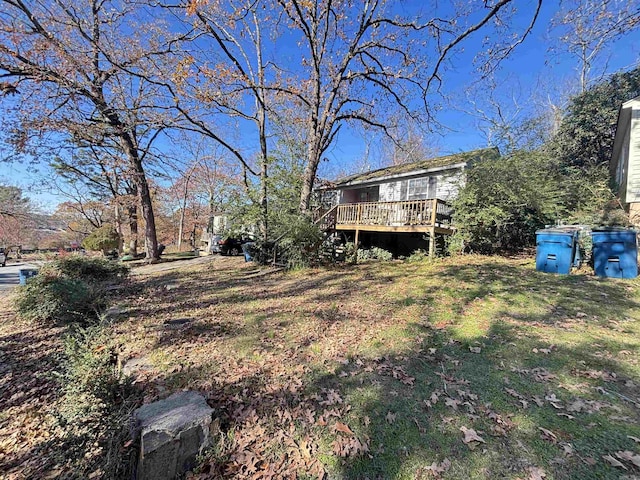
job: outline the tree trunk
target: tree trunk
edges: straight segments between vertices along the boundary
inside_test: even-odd
[[[145,250],[147,260],[155,260],[159,259],[154,212],[153,213],[152,199],[145,173],[138,151],[135,147],[130,136],[124,135],[123,141],[126,148],[129,161],[132,168],[134,180],[139,198],[142,211],[142,215],[145,222]]]
[[[299,209],[301,214],[307,214],[309,210],[312,190],[320,160],[320,155],[319,148],[312,143],[308,146],[307,158],[307,162],[304,173],[300,199],[300,204]]]
[[[137,205],[131,205],[127,207],[129,222],[130,233],[129,248],[129,254],[135,256],[137,255],[138,235],[138,224]]]
[[[124,237],[122,227],[122,218],[121,209],[116,197],[115,202],[114,217],[116,230],[118,235],[118,251],[119,255],[122,255],[124,244]]]
[[[180,211],[180,217],[179,222],[178,231],[177,246],[179,252],[181,248],[183,234],[185,215],[185,210],[183,206]]]
[[[153,210],[151,194],[148,185],[141,163],[139,161],[137,166],[139,170],[136,174],[139,193],[142,210],[143,218],[145,222],[145,248],[147,260],[155,260],[159,259],[158,247],[154,214]]]

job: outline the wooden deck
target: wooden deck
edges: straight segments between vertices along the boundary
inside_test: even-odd
[[[373,202],[336,205],[331,209],[317,216],[317,222],[323,230],[356,231],[356,244],[359,231],[380,232],[394,232],[401,233],[420,232],[429,234],[434,239],[436,234],[451,235],[454,230],[451,224],[451,207],[445,201],[438,199],[392,202]],[[430,241],[430,250],[434,248],[435,242]]]

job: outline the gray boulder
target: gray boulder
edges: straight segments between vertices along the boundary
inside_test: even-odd
[[[208,405],[204,397],[196,392],[186,391],[173,394],[165,399],[138,408],[134,413],[134,435],[140,435],[140,452],[137,473],[137,480],[168,480],[176,478],[194,467],[199,453],[210,444],[210,428],[213,410]]]

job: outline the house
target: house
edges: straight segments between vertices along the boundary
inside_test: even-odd
[[[625,209],[628,213],[631,223],[637,226],[640,225],[640,97],[637,97],[622,104],[619,111],[613,148],[610,164],[610,174],[617,187],[620,200]]]
[[[435,253],[437,239],[453,233],[454,229],[451,223],[451,208],[449,203],[456,195],[464,180],[464,172],[476,162],[500,156],[497,147],[472,151],[439,157],[408,164],[397,165],[361,174],[353,175],[316,188],[315,192],[322,202],[322,206],[316,214],[317,221],[325,231],[342,232],[350,241],[367,246],[375,245],[404,255],[421,248],[428,248],[431,255]]]

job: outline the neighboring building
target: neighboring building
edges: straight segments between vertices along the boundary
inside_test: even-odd
[[[499,157],[498,148],[489,148],[435,158],[413,163],[399,165],[347,177],[336,182],[315,189],[326,207],[317,214],[323,229],[343,232],[353,241],[382,247],[400,254],[409,254],[415,249],[428,247],[431,254],[435,251],[437,235],[443,236],[452,234],[451,211],[448,202],[454,198],[464,181],[464,171],[476,162]],[[326,208],[327,198],[333,203]]]
[[[640,225],[640,97],[637,97],[622,104],[619,112],[610,166],[610,173],[618,188],[619,199],[629,214],[631,224]]]
[[[219,212],[210,215],[208,227],[203,230],[201,239],[200,240],[200,249],[208,253],[210,253],[214,251],[213,247],[221,237],[223,233],[231,227],[231,223],[229,218],[225,213]]]

